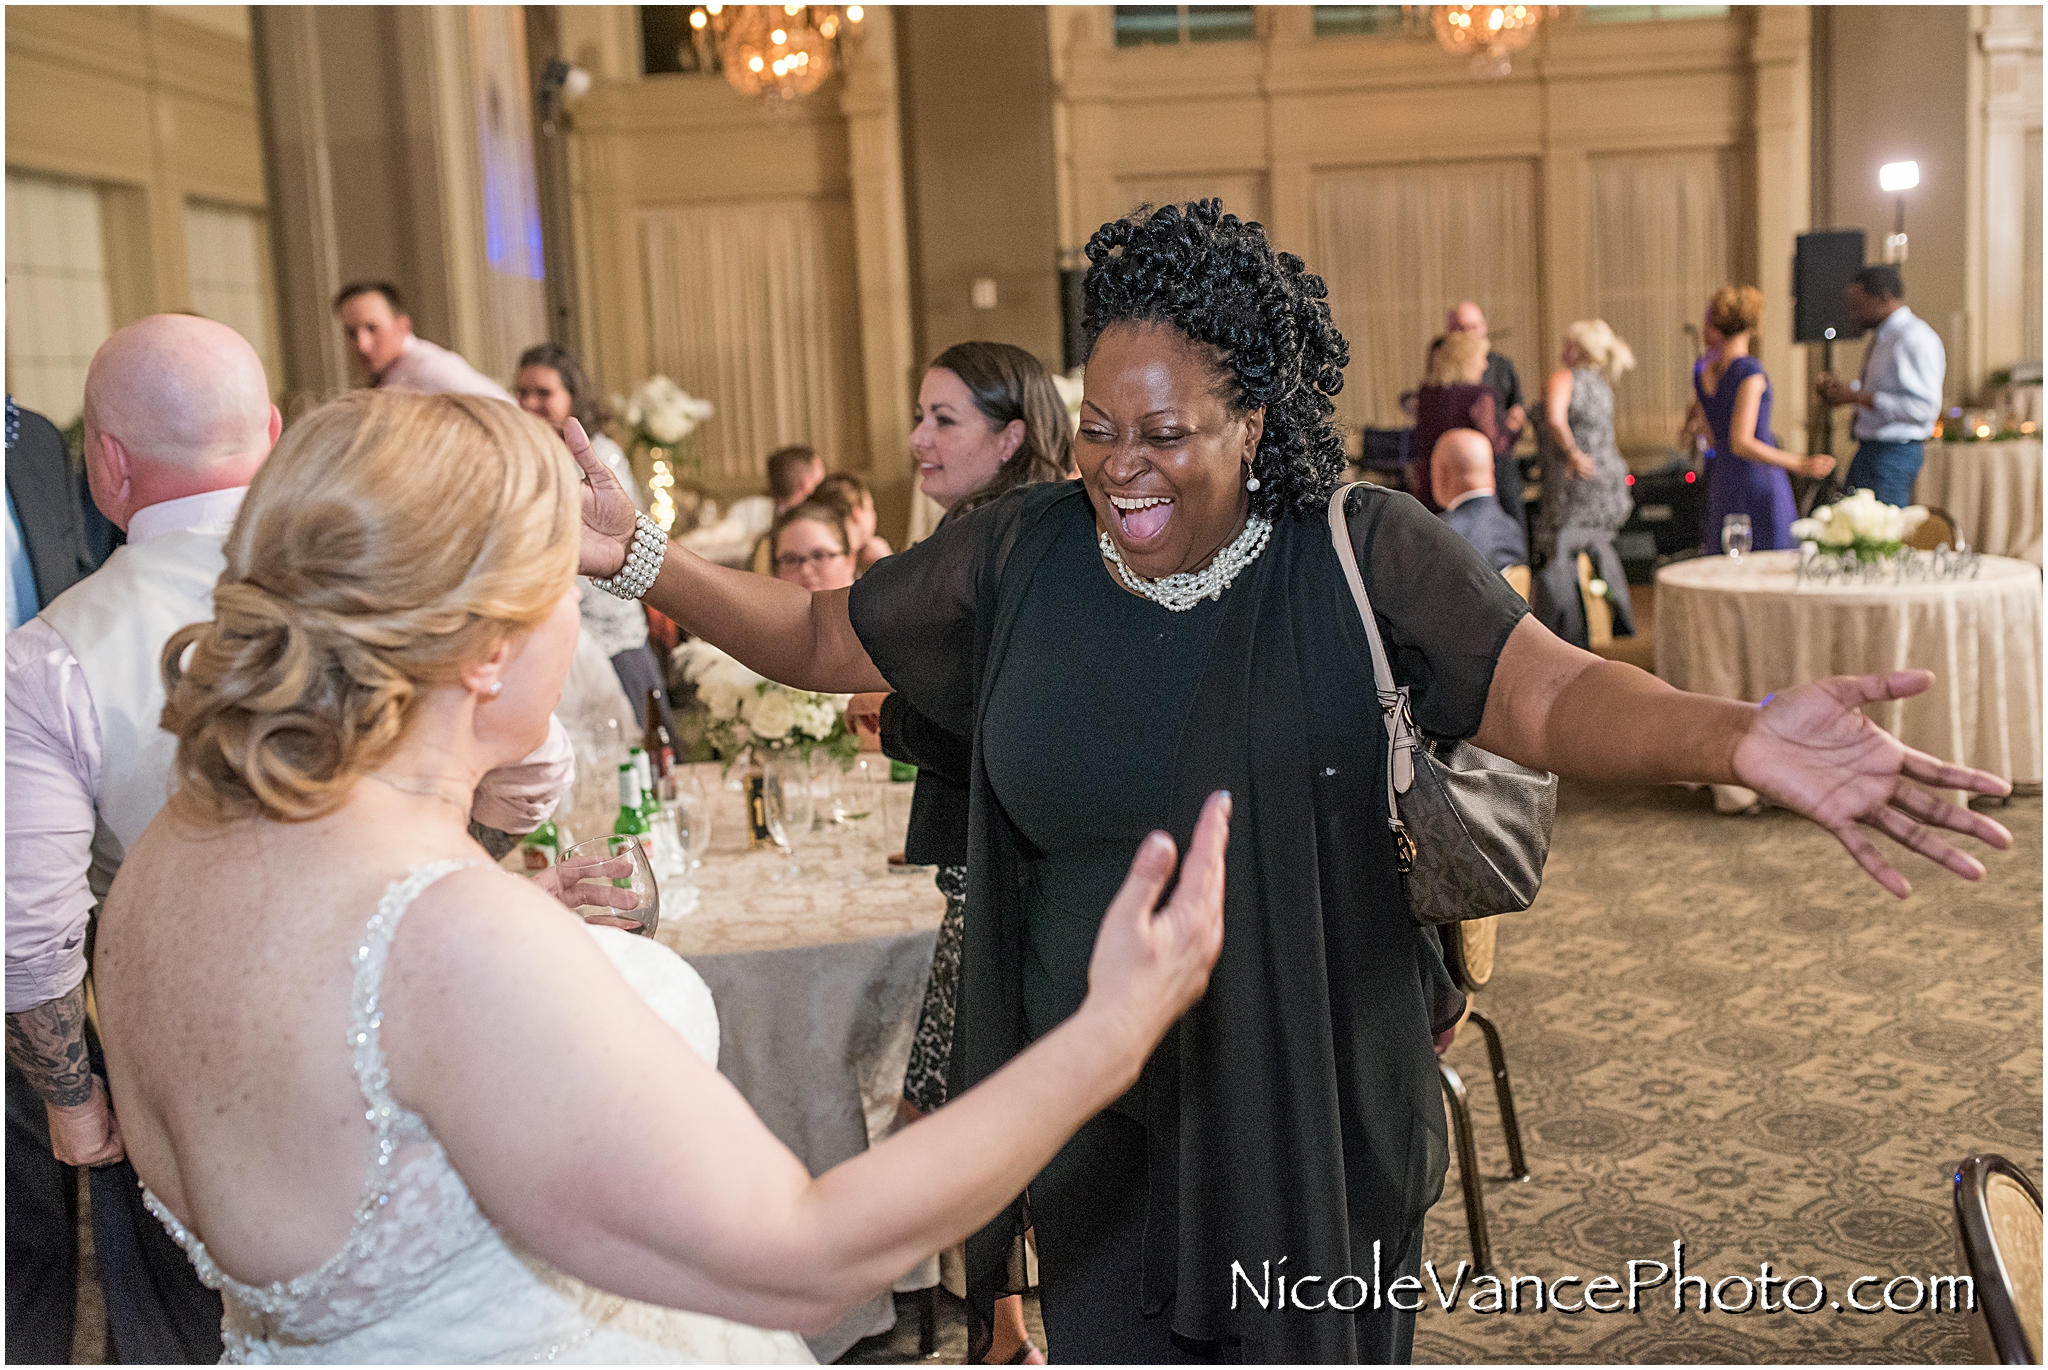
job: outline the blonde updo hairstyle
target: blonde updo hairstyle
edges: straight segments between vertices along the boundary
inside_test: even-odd
[[[1437,386],[1477,383],[1483,378],[1489,349],[1488,339],[1476,333],[1460,332],[1446,335],[1435,348],[1430,357],[1425,384]]]
[[[1709,301],[1708,320],[1724,338],[1732,338],[1744,332],[1752,332],[1759,326],[1766,302],[1761,291],[1751,285],[1725,285],[1716,290]]]
[[[224,548],[227,566],[215,586],[215,619],[186,626],[171,637],[160,660],[168,694],[161,725],[177,737],[176,770],[185,800],[219,822],[256,815],[292,822],[318,818],[340,807],[358,777],[391,757],[426,690],[457,682],[461,670],[546,620],[572,582],[580,543],[578,472],[559,438],[545,423],[502,401],[463,395],[423,395],[365,390],[350,393],[309,412],[291,427],[254,480]]]
[[[1578,320],[1567,328],[1565,337],[1577,345],[1589,364],[1611,383],[1636,366],[1634,354],[1627,344],[1619,338],[1603,319]]]

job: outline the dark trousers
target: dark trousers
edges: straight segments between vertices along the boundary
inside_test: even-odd
[[[662,723],[672,740],[678,737],[666,684],[661,669],[659,656],[651,645],[644,644],[611,657],[615,672],[632,708],[636,727],[643,734],[645,730],[647,692],[658,691],[658,705]],[[629,745],[639,745],[637,737],[629,741]]]
[[[79,1170],[56,1161],[51,1151],[44,1106],[11,1062],[6,1069],[6,1248],[5,1253],[6,1359],[12,1363],[70,1363],[77,1305]],[[201,1285],[187,1257],[143,1204],[139,1180],[126,1161],[84,1172],[90,1189],[94,1254],[107,1314],[106,1360],[119,1364],[217,1362],[222,1351],[220,1296]]]
[[[1041,1309],[1051,1362],[1106,1364],[1192,1364],[1242,1361],[1242,1349],[1234,1343],[1196,1342],[1171,1332],[1172,1305],[1152,1317],[1142,1313],[1141,1269],[1147,1189],[1145,1128],[1128,1117],[1109,1111],[1085,1124],[1030,1186],[1031,1210],[1039,1257]],[[1415,1315],[1386,1307],[1352,1313],[1363,1363],[1406,1364],[1411,1358]],[[1406,1251],[1407,1261],[1389,1277],[1419,1269],[1419,1231],[1388,1243]],[[1339,1317],[1345,1314],[1325,1312],[1297,1316]]]
[[[1548,551],[1548,559],[1532,587],[1533,608],[1539,621],[1561,639],[1583,649],[1590,646],[1590,637],[1577,568],[1578,553],[1585,552],[1592,558],[1595,576],[1608,581],[1613,609],[1613,627],[1616,637],[1634,634],[1626,573],[1613,543],[1614,533],[1610,529],[1579,526],[1560,529]]]
[[[1847,483],[1850,489],[1871,489],[1880,503],[1904,507],[1913,504],[1913,489],[1924,460],[1924,445],[1920,442],[1907,442],[1864,440],[1859,443],[1858,450],[1849,468]]]

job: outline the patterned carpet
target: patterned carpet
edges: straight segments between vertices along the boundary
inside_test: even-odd
[[[1957,1271],[1948,1177],[1954,1162],[1977,1150],[1997,1151],[2042,1174],[2042,825],[2038,796],[1992,812],[2016,834],[2012,853],[1988,855],[1989,878],[1969,886],[1906,854],[1895,858],[1917,889],[1897,902],[1863,877],[1829,836],[1784,812],[1720,819],[1705,797],[1676,789],[1564,786],[1544,892],[1533,910],[1503,921],[1499,972],[1481,1001],[1503,1033],[1533,1179],[1511,1183],[1481,1037],[1468,1028],[1449,1055],[1472,1091],[1492,1242],[1501,1274],[1626,1278],[1629,1259],[1670,1262],[1673,1240],[1684,1239],[1688,1274],[1794,1276],[1824,1280],[1827,1294],[1815,1313],[1715,1312],[1673,1312],[1670,1284],[1646,1295],[1642,1313],[1536,1312],[1507,1313],[1441,1312],[1433,1296],[1418,1321],[1415,1360],[1430,1363],[1964,1362],[1969,1358],[1962,1316],[1834,1311],[1857,1276],[1948,1275]],[[1443,1200],[1430,1216],[1425,1254],[1450,1272],[1470,1252],[1454,1166]],[[1810,1283],[1790,1292],[1801,1306],[1815,1299]],[[1722,1295],[1731,1309],[1745,1302],[1739,1284]],[[1864,1285],[1857,1297],[1877,1303],[1882,1286]]]

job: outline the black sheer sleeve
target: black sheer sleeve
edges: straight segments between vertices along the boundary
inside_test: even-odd
[[[925,540],[876,564],[852,586],[847,610],[857,636],[890,687],[931,724],[964,737],[973,731],[973,623],[982,568],[1007,521],[1000,513],[1005,501],[997,501],[964,517],[947,520]]]
[[[1408,687],[1416,723],[1428,735],[1466,739],[1478,730],[1499,655],[1529,606],[1473,547],[1411,497],[1392,491],[1364,489],[1352,492],[1345,507],[1363,577],[1397,680]]]
[[[883,753],[892,758],[917,766],[921,773],[929,772],[950,783],[964,788],[969,782],[972,747],[965,736],[940,727],[919,712],[900,694],[892,693],[884,698],[881,713],[880,739]]]

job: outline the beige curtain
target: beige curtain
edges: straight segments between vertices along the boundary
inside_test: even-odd
[[[2024,139],[2022,210],[2022,226],[2020,298],[2021,306],[2021,359],[2038,361],[2043,354],[2042,301],[2043,140],[2042,129],[2027,130]]]
[[[1638,366],[1616,386],[1616,432],[1621,444],[1671,445],[1692,397],[1691,368],[1697,349],[1697,332],[1711,292],[1732,280],[1730,209],[1734,196],[1732,154],[1714,149],[1649,155],[1605,156],[1592,158],[1592,273],[1594,309],[1634,350]],[[1789,309],[1789,302],[1772,302],[1770,308]]]
[[[652,368],[717,408],[694,438],[708,480],[728,486],[761,486],[766,454],[781,446],[801,443],[816,447],[829,467],[862,466],[861,379],[854,326],[851,212],[846,203],[784,200],[717,204],[648,211],[642,217],[642,243],[650,303]]]
[[[1314,188],[1316,236],[1311,265],[1325,276],[1334,320],[1350,343],[1351,365],[1337,402],[1339,419],[1351,427],[1403,427],[1399,396],[1420,384],[1428,343],[1442,331],[1447,308],[1469,298],[1485,309],[1497,349],[1517,361],[1526,389],[1534,383],[1553,348],[1537,336],[1538,292],[1534,164],[1515,161],[1379,168],[1322,176]]]

